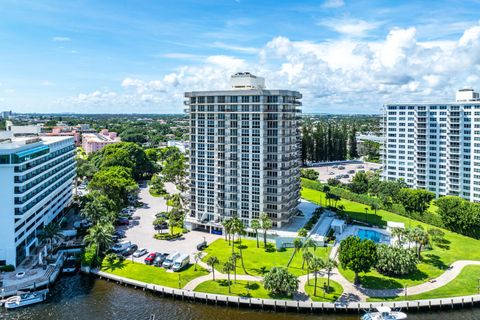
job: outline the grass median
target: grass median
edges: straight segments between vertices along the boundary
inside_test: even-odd
[[[221,280],[214,280],[206,281],[200,284],[196,287],[194,291],[216,294],[236,296],[248,298],[280,299],[291,299],[291,296],[279,295],[275,295],[270,293],[263,287],[263,283],[259,282],[251,281],[238,280],[234,283],[232,275],[231,284],[231,291],[229,294],[228,280],[223,279]]]
[[[126,260],[122,261],[116,260],[112,263],[105,261],[105,259],[102,265],[101,271],[113,274],[119,276],[147,283],[160,285],[175,288],[183,288],[187,283],[196,278],[202,276],[207,275],[208,271],[197,265],[197,270],[196,272],[193,264],[188,266],[180,272],[173,272],[160,267],[156,267]]]
[[[242,239],[243,257],[245,268],[248,274],[253,275],[258,275],[262,276],[274,266],[281,267],[286,267],[289,260],[293,252],[293,248],[288,248],[283,251],[277,251],[272,243],[267,243],[267,248],[264,248],[263,241],[260,241],[260,246],[258,249],[255,240],[248,240]],[[215,268],[220,269],[224,262],[230,258],[232,254],[232,248],[226,240],[222,239],[218,239],[209,245],[204,251],[208,254],[203,257],[202,261],[206,262],[211,255],[216,256],[220,262]],[[305,265],[302,270],[302,250],[296,253],[288,270],[296,276],[307,274],[307,269]],[[310,248],[310,252],[314,253],[318,257],[325,259],[330,252],[330,248],[326,247],[319,247],[315,249]],[[240,259],[237,263],[237,274],[245,274]],[[239,253],[239,243],[235,242],[235,251]]]
[[[342,295],[343,291],[343,287],[336,281],[330,280],[330,284],[328,290],[324,290],[327,286],[327,278],[317,278],[317,291],[315,296],[314,291],[315,286],[313,277],[312,276],[309,282],[305,284],[305,291],[313,301],[324,302],[334,302]]]

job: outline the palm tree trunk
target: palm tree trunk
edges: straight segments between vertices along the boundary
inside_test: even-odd
[[[287,264],[287,268],[288,268],[292,261],[296,253],[297,249],[295,247],[294,250]]]
[[[230,292],[231,294],[231,287],[230,276],[230,272],[227,273],[228,279],[229,294]]]
[[[236,279],[237,271],[236,272],[237,264],[236,259],[234,259],[234,283],[236,283]]]
[[[266,229],[264,229],[264,236],[263,234],[264,238],[264,248],[268,247],[267,246],[267,242],[266,237],[267,239]]]
[[[212,265],[212,271],[213,281],[215,281],[215,274],[214,265]]]
[[[257,229],[256,234],[257,248],[259,248],[259,240],[258,235],[258,231]]]
[[[315,271],[314,274],[315,279],[314,284],[314,296],[316,296],[317,286],[317,271]]]
[[[248,272],[247,272],[245,267],[244,264],[243,255],[243,251],[241,241],[241,236],[239,236],[239,241],[240,257],[242,265],[242,267],[246,275],[247,274],[248,276]]]
[[[330,287],[330,271],[328,271],[327,274],[327,293]]]

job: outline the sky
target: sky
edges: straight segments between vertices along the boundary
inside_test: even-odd
[[[248,71],[265,78],[267,88],[297,90],[303,94],[303,113],[379,113],[383,103],[400,102],[452,101],[458,88],[468,87],[480,89],[480,1],[373,1],[328,0],[324,1],[256,0],[142,0],[101,0],[0,0],[0,110],[45,113],[183,113],[184,91],[228,89],[230,75],[239,71]]]

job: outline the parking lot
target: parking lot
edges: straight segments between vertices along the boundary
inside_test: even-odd
[[[117,229],[124,230],[126,237],[120,241],[131,241],[132,244],[138,245],[138,248],[146,248],[148,252],[172,253],[178,251],[181,253],[190,254],[192,263],[194,261],[192,255],[196,250],[197,244],[205,239],[209,243],[219,238],[220,236],[197,231],[191,231],[184,234],[182,238],[170,241],[164,240],[156,240],[152,236],[159,231],[154,230],[153,222],[157,213],[167,211],[166,202],[164,198],[150,196],[147,185],[142,185],[140,188],[139,200],[147,205],[145,207],[136,209],[129,226],[122,226]],[[166,182],[165,186],[168,193],[176,192],[174,185]],[[146,255],[139,258],[132,258],[131,255],[128,259],[144,263]],[[169,232],[168,228],[162,232]]]
[[[319,180],[322,182],[327,182],[327,180],[332,178],[340,180],[342,183],[346,183],[350,182],[355,173],[362,170],[366,172],[366,171],[370,171],[379,170],[382,164],[371,163],[358,161],[353,163],[345,162],[340,162],[322,165],[309,167],[309,169],[315,169],[319,174]],[[348,177],[344,176],[348,175]]]

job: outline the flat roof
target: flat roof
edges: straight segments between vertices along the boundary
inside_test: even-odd
[[[197,91],[185,92],[185,97],[206,96],[230,96],[253,95],[281,95],[294,96],[298,98],[302,98],[302,94],[298,91],[275,89],[250,89],[246,90],[236,89],[229,90],[207,91]]]
[[[6,139],[6,140],[0,143],[0,150],[10,150],[14,151],[16,149],[23,149],[27,150],[32,148],[36,148],[42,145],[49,145],[61,141],[74,138],[70,136],[23,136],[21,137],[14,137],[10,139]]]

